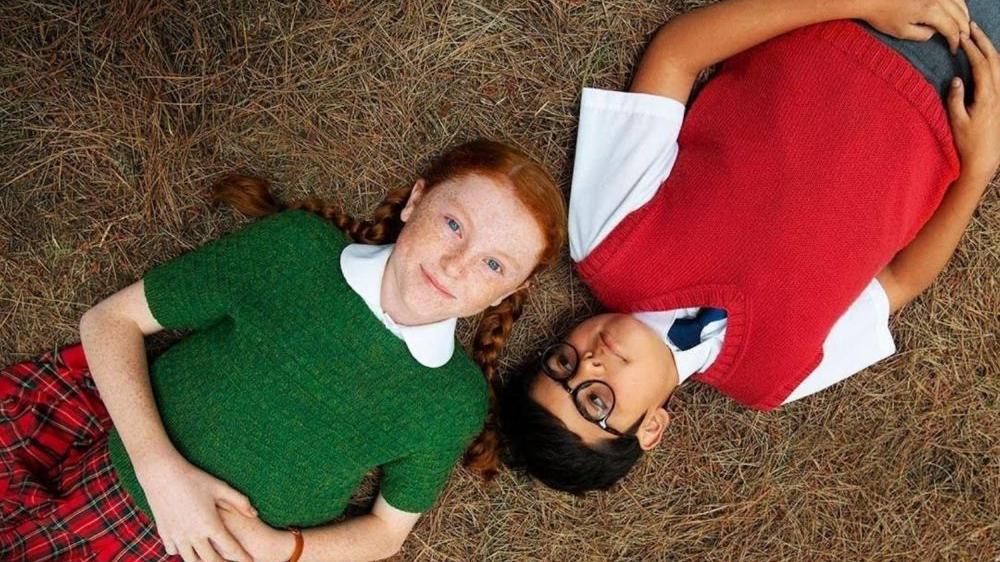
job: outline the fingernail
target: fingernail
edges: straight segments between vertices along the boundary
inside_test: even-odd
[[[980,29],[979,28],[978,24],[974,21],[972,21],[971,24],[972,27],[978,29]]]
[[[955,77],[957,78],[953,78],[952,83],[953,87],[957,88],[962,86],[962,79]]]

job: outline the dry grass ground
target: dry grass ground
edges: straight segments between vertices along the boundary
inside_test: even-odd
[[[140,277],[149,267],[238,227],[245,220],[207,205],[207,188],[215,175],[235,169],[271,176],[282,198],[318,195],[341,201],[356,213],[367,210],[389,189],[410,181],[429,156],[458,140],[480,135],[511,140],[539,156],[568,188],[580,86],[623,87],[645,40],[661,21],[700,2],[642,0],[427,2],[158,2],[21,0],[0,5],[0,359],[5,365],[78,339],[77,322],[87,307]],[[768,415],[743,410],[704,387],[688,387],[664,447],[647,458],[615,492],[575,498],[553,493],[517,475],[505,473],[489,488],[459,470],[435,511],[423,519],[398,560],[585,561],[620,560],[997,560],[1000,555],[1000,379],[997,334],[1000,327],[1000,200],[993,186],[950,265],[931,290],[891,321],[900,351],[895,356],[831,390]],[[542,279],[514,336],[508,359],[516,362],[595,306],[571,274],[567,259]],[[171,337],[157,337],[151,347],[162,348]]]

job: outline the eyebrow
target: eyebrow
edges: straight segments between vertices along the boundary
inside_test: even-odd
[[[595,428],[601,432],[601,435],[611,435],[589,420],[579,411],[571,394],[557,381],[547,376],[541,372],[538,376],[546,380],[558,389],[558,393],[564,400],[568,401],[571,411],[581,420],[586,424]],[[557,416],[554,416],[564,428],[578,436],[582,440],[583,436],[569,428],[565,422]]]
[[[579,418],[589,425],[592,425],[598,429],[601,429],[585,418],[576,406],[573,398],[559,382],[541,373],[538,376],[558,388],[559,394],[563,399],[568,401],[572,412]],[[576,434],[573,430],[569,428],[563,420],[557,416],[554,416],[564,428],[573,433]],[[582,437],[578,433],[577,435],[582,439]]]

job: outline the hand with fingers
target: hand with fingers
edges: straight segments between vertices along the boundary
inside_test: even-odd
[[[971,36],[961,38],[961,46],[969,60],[972,71],[973,103],[967,106],[965,100],[966,85],[957,77],[953,80],[948,102],[951,123],[955,145],[961,160],[961,175],[983,181],[983,190],[1000,166],[1000,56],[995,46],[978,25],[972,23]]]
[[[899,39],[922,41],[929,40],[935,33],[939,33],[946,39],[953,54],[957,53],[962,35],[968,37],[970,33],[970,14],[965,0],[862,0],[862,18],[879,31]]]
[[[151,508],[158,534],[168,554],[179,554],[185,562],[253,562],[252,558],[225,526],[220,514],[220,509],[233,509],[255,519],[257,514],[248,498],[222,481],[192,465],[178,453],[155,461],[136,464],[136,473]]]
[[[254,562],[284,562],[289,560],[295,549],[295,539],[290,531],[272,528],[256,517],[248,517],[245,513],[226,507],[219,510],[226,528],[245,548],[253,558]]]

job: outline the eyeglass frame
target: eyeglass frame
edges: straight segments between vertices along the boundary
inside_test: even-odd
[[[634,437],[646,416],[645,412],[637,421],[624,432],[616,430],[608,425],[607,421],[614,410],[617,400],[614,390],[608,383],[597,379],[589,379],[578,384],[572,389],[567,381],[575,376],[581,363],[581,356],[576,347],[567,341],[562,341],[550,345],[543,350],[539,357],[540,366],[545,375],[562,386],[570,396],[576,408],[583,418],[599,427],[603,430],[617,437]],[[607,414],[597,421],[590,418],[577,400],[577,396],[582,389],[588,388],[595,384],[600,384],[606,387],[611,392],[612,404]],[[550,351],[561,346],[566,346],[573,350],[576,360],[573,370],[564,378],[558,378],[549,368],[546,359]],[[676,385],[671,391],[661,407],[666,410],[676,390],[681,385]]]

